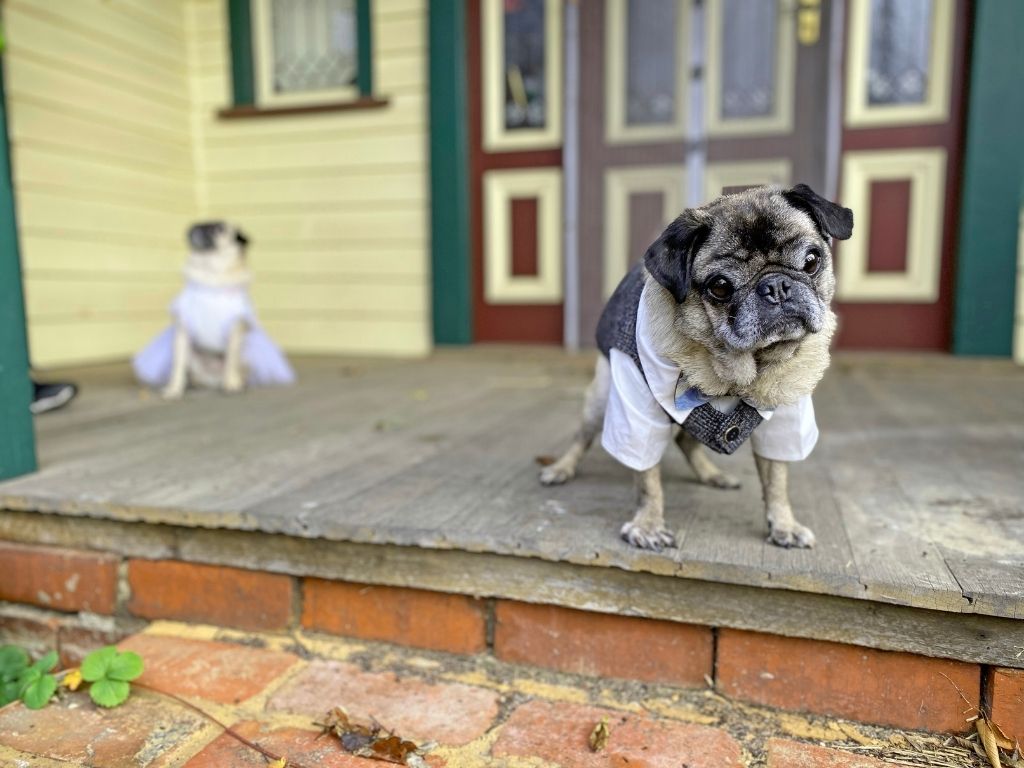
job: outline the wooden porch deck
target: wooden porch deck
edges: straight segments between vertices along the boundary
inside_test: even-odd
[[[922,356],[838,356],[815,398],[822,438],[811,459],[792,470],[793,509],[817,533],[818,547],[806,552],[768,546],[750,448],[721,462],[745,483],[740,491],[719,491],[696,485],[679,455],[670,455],[665,468],[668,523],[678,531],[679,549],[658,555],[628,548],[616,535],[632,504],[628,473],[597,448],[586,458],[574,483],[545,489],[536,482],[535,456],[560,452],[575,429],[580,394],[589,377],[593,357],[532,348],[477,347],[442,351],[425,361],[299,359],[300,384],[290,389],[253,391],[237,397],[195,392],[177,403],[140,391],[123,364],[62,372],[80,383],[82,395],[69,409],[37,418],[41,471],[0,485],[0,537],[111,548],[138,553],[530,600],[854,642],[1016,666],[1024,663],[1024,371],[1005,362]]]

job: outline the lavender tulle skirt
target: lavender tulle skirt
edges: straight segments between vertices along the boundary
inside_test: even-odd
[[[242,356],[247,375],[247,383],[251,386],[289,385],[295,382],[295,374],[284,354],[258,324],[246,290],[239,288],[215,288],[189,283],[172,305],[172,313],[184,327],[193,343],[207,349],[222,351],[226,348],[230,328],[240,319],[245,321],[248,327],[243,343]],[[160,388],[167,384],[172,372],[175,328],[173,324],[161,332],[133,358],[133,367],[138,380],[151,387]]]

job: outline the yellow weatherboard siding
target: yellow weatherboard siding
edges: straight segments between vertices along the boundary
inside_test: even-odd
[[[307,352],[422,354],[430,349],[428,170],[426,0],[377,0],[373,5],[375,94],[391,101],[384,109],[240,120],[218,120],[216,110],[229,104],[231,87],[226,6],[222,0],[185,0],[188,52],[200,200],[204,216],[233,218],[252,237],[253,295],[264,326],[287,350]]]
[[[179,286],[185,227],[197,214],[189,119],[184,12],[179,3],[142,0],[5,0],[3,10],[7,48],[5,59],[14,181],[25,278],[29,336],[33,364],[40,366],[122,358],[137,350],[167,319],[167,306]]]
[[[31,354],[36,367],[127,358],[168,322],[167,306],[181,286],[187,224],[199,218],[231,218],[252,237],[253,295],[264,326],[290,352],[422,354],[430,349],[426,0],[378,0],[373,3],[375,91],[391,101],[384,109],[224,121],[215,112],[230,104],[230,56],[225,0],[4,0],[7,89],[18,217],[25,273]]]

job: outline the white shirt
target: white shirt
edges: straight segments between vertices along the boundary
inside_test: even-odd
[[[659,463],[672,438],[673,421],[681,425],[695,408],[707,401],[722,413],[730,413],[739,405],[740,397],[707,398],[694,387],[678,392],[680,368],[656,352],[651,341],[643,297],[641,295],[636,322],[636,341],[643,372],[636,365],[630,356],[614,348],[609,351],[611,382],[602,435],[602,446],[621,463],[639,472],[650,469]],[[780,461],[798,461],[806,458],[817,443],[818,434],[810,394],[793,403],[771,410],[756,408],[764,420],[749,437],[755,453],[769,459]]]

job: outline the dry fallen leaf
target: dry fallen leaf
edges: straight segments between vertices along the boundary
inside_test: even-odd
[[[80,668],[75,668],[70,670],[64,675],[62,683],[67,690],[76,691],[82,683],[82,674]]]
[[[385,729],[375,720],[370,727],[352,722],[347,712],[341,707],[335,707],[329,711],[320,725],[324,733],[331,733],[337,737],[345,750],[356,756],[419,768],[426,765],[423,756],[432,745],[419,745],[409,740],[404,739]]]
[[[268,768],[286,768],[287,764],[286,759],[282,757],[268,764]]]
[[[996,737],[985,718],[980,718],[975,721],[975,726],[987,757],[992,767],[993,768],[1001,768],[1001,762]]]
[[[606,748],[610,735],[610,730],[608,724],[607,718],[603,718],[595,726],[590,734],[588,741],[591,751],[596,752],[600,752]]]
[[[546,455],[540,455],[535,457],[535,461],[538,465],[543,466],[548,466],[552,464],[557,460],[554,456]]]

